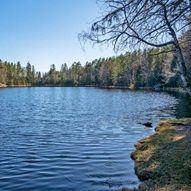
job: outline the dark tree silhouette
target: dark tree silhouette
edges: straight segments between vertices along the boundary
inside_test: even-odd
[[[180,43],[179,38],[185,30],[189,27],[190,23],[191,4],[191,0],[102,0],[104,3],[105,9],[102,16],[93,23],[89,32],[82,32],[79,36],[80,39],[86,40],[90,40],[96,43],[112,43],[115,50],[130,48],[138,48],[141,43],[146,45],[161,48],[159,47],[171,46],[177,58],[177,69],[182,81],[182,84],[185,88],[187,85],[187,81],[186,79],[187,71],[184,59],[182,52]]]

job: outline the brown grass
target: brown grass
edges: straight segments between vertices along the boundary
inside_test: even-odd
[[[139,191],[191,191],[191,119],[180,119],[176,120],[170,120],[162,121],[156,129],[156,133],[140,141],[136,146],[136,152],[132,153],[132,157],[135,161],[135,170],[137,175],[142,182],[138,190]]]

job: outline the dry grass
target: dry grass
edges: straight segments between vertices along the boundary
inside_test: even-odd
[[[142,182],[138,190],[139,191],[191,191],[191,119],[179,119],[177,120],[172,120],[162,121],[156,129],[156,133],[147,138],[140,141],[136,146],[136,152],[132,153],[132,157],[135,161],[135,167],[136,173]]]

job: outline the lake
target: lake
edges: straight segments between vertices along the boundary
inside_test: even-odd
[[[154,129],[144,127],[141,123],[151,121],[155,127],[161,119],[190,116],[191,110],[188,106],[191,101],[189,98],[172,94],[152,92],[120,90],[111,90],[91,88],[50,88],[10,88],[0,89],[0,139],[1,143],[0,150],[0,190],[9,190],[14,191],[18,190],[49,191],[59,190],[70,191],[113,191],[126,186],[132,188],[137,186],[139,182],[134,172],[134,163],[130,157],[131,152],[135,150],[134,145],[139,140],[153,133]]]

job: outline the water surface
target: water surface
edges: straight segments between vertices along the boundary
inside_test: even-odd
[[[74,191],[100,191],[117,190],[123,186],[127,186],[132,188],[137,186],[139,182],[134,173],[134,163],[130,158],[130,154],[134,149],[134,144],[140,139],[152,133],[153,129],[146,128],[140,124],[151,120],[155,126],[158,123],[159,119],[176,117],[179,99],[171,95],[165,93],[143,92],[137,92],[117,90],[107,90],[91,88],[15,88],[13,89],[0,89],[0,139],[1,143],[0,150],[0,190],[33,190],[51,191],[55,190]]]

